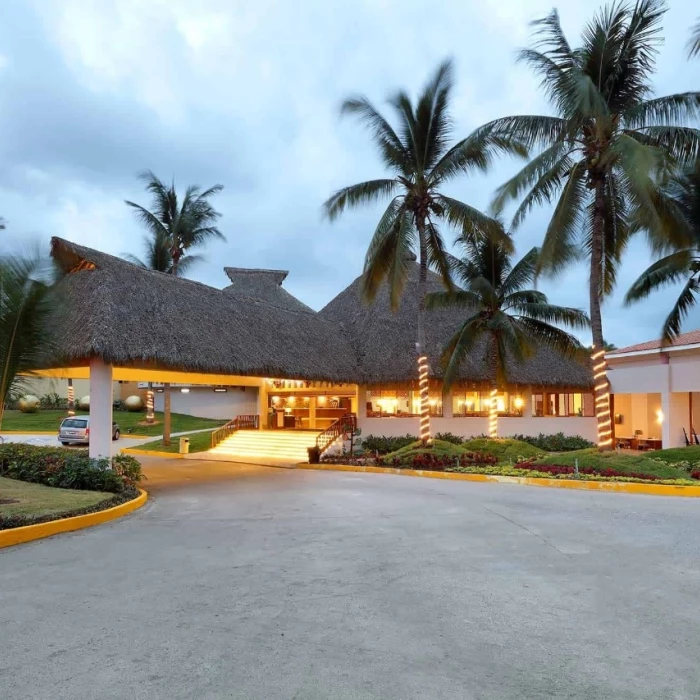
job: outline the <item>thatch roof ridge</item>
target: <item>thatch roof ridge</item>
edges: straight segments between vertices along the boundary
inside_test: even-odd
[[[319,311],[319,316],[341,328],[347,342],[353,347],[358,362],[361,384],[394,384],[416,380],[415,357],[415,344],[417,336],[417,289],[419,264],[409,264],[408,280],[396,314],[391,310],[387,285],[381,287],[373,304],[368,306],[362,299],[361,292],[362,275],[358,276],[350,285]],[[535,356],[521,365],[511,364],[509,378],[511,384],[591,388],[593,384],[590,367],[562,357],[550,349],[542,348]],[[464,309],[447,309],[428,312],[426,333],[431,377],[441,379],[440,357],[447,342],[464,320]],[[485,343],[480,343],[463,363],[458,381],[464,384],[483,384],[490,381]],[[428,292],[444,290],[441,278],[434,272],[428,270]]]
[[[54,320],[61,362],[83,361],[91,355],[98,355],[116,365],[147,366],[214,373],[352,382],[357,372],[352,350],[335,328],[307,310],[292,309],[225,291],[197,282],[145,269],[126,261],[55,237],[52,241],[52,253],[67,273],[56,289],[62,302]]]
[[[248,276],[255,276],[264,279],[268,279],[278,285],[282,284],[289,274],[289,270],[284,270],[256,268],[224,267],[224,271],[232,282],[241,275]]]

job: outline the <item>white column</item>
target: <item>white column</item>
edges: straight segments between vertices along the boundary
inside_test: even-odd
[[[257,402],[257,412],[259,416],[259,429],[266,429],[268,426],[268,387],[267,380],[263,379],[258,389]]]
[[[661,393],[661,409],[663,413],[662,434],[662,445],[663,449],[685,446],[685,442],[683,434],[683,427],[688,431],[689,411],[689,394],[686,392],[679,393],[666,391]]]
[[[444,419],[453,419],[453,394],[451,390],[444,393],[442,399],[442,414]]]
[[[90,361],[90,430],[89,455],[94,458],[111,457],[112,439],[112,415],[113,401],[112,366],[104,363],[101,358],[93,357]]]

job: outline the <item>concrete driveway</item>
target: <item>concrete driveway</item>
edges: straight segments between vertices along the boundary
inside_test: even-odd
[[[542,699],[687,700],[700,697],[700,545],[700,501],[554,490],[508,485],[462,483],[392,476],[280,470],[219,464],[163,462],[151,469],[153,498],[146,508],[118,522],[0,552],[0,686],[4,700],[153,699],[370,700],[535,700]]]

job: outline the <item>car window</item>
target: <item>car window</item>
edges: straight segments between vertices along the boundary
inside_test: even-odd
[[[67,419],[62,422],[62,427],[71,428],[87,428],[87,420],[83,419]]]

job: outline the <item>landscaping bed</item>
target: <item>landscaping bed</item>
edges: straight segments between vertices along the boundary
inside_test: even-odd
[[[162,439],[157,440],[139,445],[136,449],[141,450],[158,452],[179,453],[179,437],[188,437],[190,440],[190,453],[202,452],[211,449],[211,431],[206,432],[199,432],[171,438],[171,444],[167,446],[163,444]]]
[[[0,521],[0,530],[34,524],[104,510],[136,498],[139,494],[138,485],[143,478],[140,463],[131,456],[119,455],[111,459],[96,460],[89,457],[86,450],[67,451],[61,448],[43,447],[18,443],[0,445],[0,502]]]
[[[5,411],[2,423],[2,430],[9,431],[37,432],[54,431],[58,432],[59,425],[63,419],[67,417],[67,412],[63,410],[42,410],[35,413],[23,413],[17,410]],[[155,412],[155,421],[152,425],[145,423],[145,412],[130,412],[116,409],[113,413],[113,418],[120,426],[122,434],[126,435],[130,432],[139,435],[158,436],[163,434],[163,413]],[[171,432],[184,432],[210,428],[214,429],[223,425],[228,421],[204,418],[175,413],[171,413]],[[89,415],[88,412],[76,411],[76,415]]]
[[[591,481],[624,481],[697,486],[700,479],[700,466],[693,462],[674,462],[675,454],[666,455],[666,460],[655,458],[652,453],[645,455],[622,454],[615,451],[601,453],[594,448],[549,454],[527,442],[508,438],[493,439],[481,437],[460,442],[436,439],[425,445],[419,441],[413,441],[385,455],[340,455],[322,459],[324,463],[347,464],[365,466],[380,466],[401,469],[437,471],[505,476],[586,480]]]

